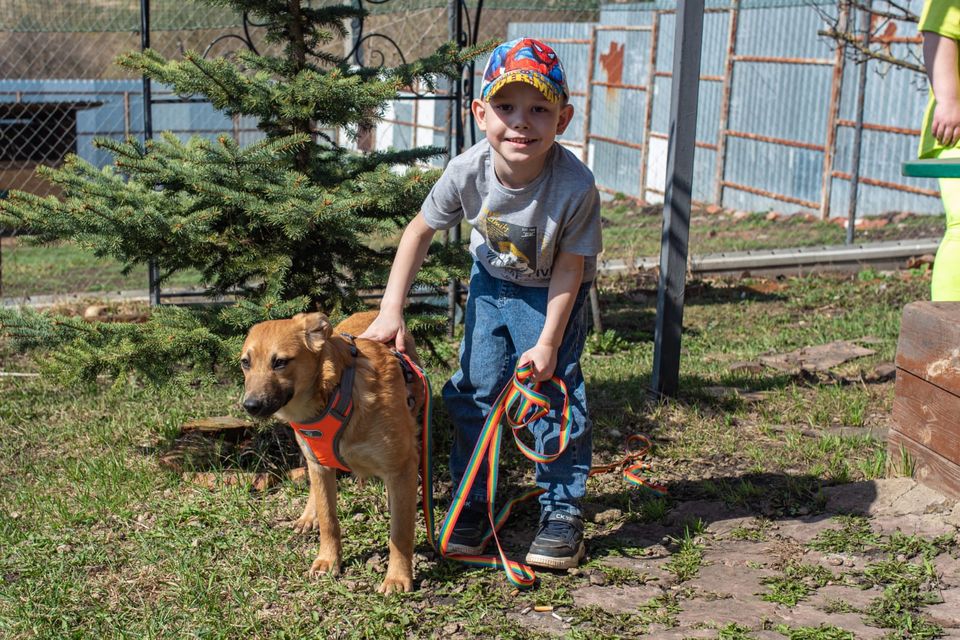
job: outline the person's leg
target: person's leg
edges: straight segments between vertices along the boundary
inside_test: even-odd
[[[453,425],[453,438],[450,461],[453,493],[458,489],[469,461],[492,405],[511,375],[514,348],[507,331],[501,320],[502,292],[502,281],[492,277],[481,267],[475,264],[472,271],[468,296],[465,308],[465,332],[460,348],[460,368],[443,388],[442,395]],[[486,508],[486,490],[487,466],[485,459],[474,483],[469,489],[467,504],[458,521],[448,548],[450,552],[473,554],[483,550],[480,542],[487,527]]]
[[[946,216],[946,229],[935,258],[931,283],[931,300],[936,301],[960,301],[960,179],[940,179],[939,183]],[[939,157],[944,158],[960,158],[960,149],[954,148],[942,152]]]
[[[576,566],[584,552],[581,512],[581,501],[584,496],[592,457],[592,423],[588,416],[584,382],[579,363],[586,335],[586,308],[584,302],[589,292],[589,285],[583,285],[579,292],[559,349],[555,376],[563,380],[567,388],[570,407],[570,438],[565,452],[554,462],[536,465],[536,483],[544,492],[540,497],[541,512],[540,525],[525,561],[534,565],[560,569]],[[516,287],[517,291],[506,315],[518,356],[535,345],[544,324],[547,295],[547,289]],[[551,398],[551,413],[531,426],[537,451],[543,453],[556,452],[559,442],[563,398],[549,382],[540,388]]]
[[[563,380],[567,387],[571,412],[570,437],[566,451],[553,463],[536,465],[537,484],[546,491],[539,498],[543,512],[564,511],[572,515],[580,515],[580,501],[584,494],[592,456],[592,424],[588,415],[584,381],[579,363],[587,331],[586,307],[584,303],[589,291],[589,285],[584,285],[579,292],[559,349],[557,365],[554,375]],[[547,295],[547,288],[520,287],[513,285],[517,291],[505,314],[516,351],[516,357],[535,345],[544,324]],[[544,453],[554,452],[558,448],[562,403],[560,395],[550,383],[541,387],[552,398],[551,414],[531,425],[537,451]],[[517,366],[515,358],[511,366]]]

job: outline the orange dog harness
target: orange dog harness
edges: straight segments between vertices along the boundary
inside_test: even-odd
[[[352,364],[343,371],[340,383],[334,390],[332,398],[325,411],[317,418],[307,423],[290,422],[291,427],[305,440],[321,465],[349,472],[351,471],[339,455],[339,443],[342,428],[349,420],[353,411],[352,394],[356,367]],[[411,366],[399,352],[393,351],[403,371],[405,381],[408,386],[408,405],[412,408],[416,402],[410,387],[414,380],[414,372]],[[351,354],[354,360],[358,357],[358,351],[353,341],[353,335],[341,334],[349,343]]]
[[[334,390],[331,400],[323,414],[309,423],[290,422],[291,427],[305,440],[321,465],[351,472],[350,468],[345,464],[339,454],[339,443],[342,428],[349,420],[353,409],[352,396],[355,368],[353,363],[343,371],[340,383]],[[351,354],[355,361],[358,353],[351,336],[344,334],[350,344]]]

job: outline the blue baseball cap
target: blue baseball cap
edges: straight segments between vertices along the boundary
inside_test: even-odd
[[[482,100],[489,101],[500,88],[512,82],[524,82],[535,87],[551,102],[560,102],[568,97],[564,71],[559,58],[554,50],[542,42],[531,38],[520,38],[503,43],[496,47],[491,54],[484,71],[480,92]]]

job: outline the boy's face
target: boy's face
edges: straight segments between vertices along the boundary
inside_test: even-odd
[[[487,102],[475,98],[472,104],[472,110],[479,129],[484,132],[495,153],[496,169],[501,180],[507,176],[529,181],[536,177],[542,169],[556,136],[564,131],[572,119],[573,109],[571,105],[551,102],[535,87],[524,82],[513,82],[504,86]]]

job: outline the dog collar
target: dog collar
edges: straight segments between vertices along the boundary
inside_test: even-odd
[[[355,361],[358,355],[358,351],[353,341],[353,335],[342,334],[348,341],[353,362],[344,369],[339,385],[335,388],[330,402],[325,410],[318,418],[306,423],[290,422],[291,427],[305,440],[321,465],[339,469],[347,472],[351,471],[341,458],[339,452],[339,442],[342,435],[342,428],[349,420],[353,410],[352,395],[355,372]]]

